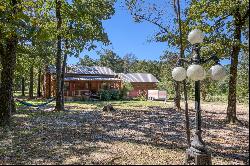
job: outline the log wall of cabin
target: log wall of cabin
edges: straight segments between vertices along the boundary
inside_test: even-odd
[[[76,81],[65,81],[65,86],[64,95],[67,96],[79,96],[81,92],[86,92],[90,91],[93,93],[95,93],[99,91],[104,88],[104,84],[108,85],[108,89],[120,89],[122,84],[120,80],[114,81],[80,81],[74,80]],[[49,98],[52,96],[55,96],[56,92],[56,81],[54,77],[50,74],[46,74],[44,77],[44,88],[44,97]]]
[[[119,79],[119,81],[65,81],[65,84],[68,89],[64,91],[65,96],[73,96],[80,95],[78,91],[89,90],[93,92],[91,93],[95,93],[99,91],[104,88],[103,87],[104,83],[107,84],[110,89],[121,89],[122,87],[122,83]],[[139,96],[142,92],[147,98],[147,94],[148,90],[152,90],[157,89],[157,84],[155,83],[131,83],[133,87],[133,90],[129,92],[128,97],[133,98]],[[44,77],[44,97],[49,98],[52,96],[55,96],[56,88],[56,82],[55,78],[48,73],[46,73]]]

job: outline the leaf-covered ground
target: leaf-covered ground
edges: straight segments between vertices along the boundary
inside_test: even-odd
[[[178,112],[172,109],[172,103],[154,102],[126,101],[128,102],[111,102],[116,110],[112,112],[102,112],[102,106],[106,104],[105,102],[87,103],[72,102],[66,104],[67,112],[52,112],[53,104],[52,104],[42,112],[30,109],[24,110],[20,106],[18,113],[14,115],[11,128],[0,128],[0,164],[152,164],[157,165],[161,164],[168,165],[184,164],[186,144],[186,140],[184,120],[184,112]],[[239,119],[243,121],[246,125],[232,125],[224,123],[226,108],[226,104],[216,103],[202,103],[203,115],[203,138],[212,154],[212,164],[247,164],[249,157],[249,110],[247,105],[237,105],[237,112]],[[193,133],[195,111],[190,111],[191,115],[190,119]],[[193,103],[189,103],[192,110]]]

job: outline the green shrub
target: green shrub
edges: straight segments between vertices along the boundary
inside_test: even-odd
[[[127,93],[132,90],[133,90],[133,87],[131,83],[127,82],[125,82],[124,84],[123,82],[123,87],[120,91],[120,98],[123,99],[127,97]]]
[[[135,96],[134,100],[141,101],[146,101],[147,100],[146,96],[147,95],[143,92],[141,93],[136,97]]]
[[[115,89],[111,89],[113,90],[101,90],[100,93],[100,99],[104,101],[115,100],[120,100],[120,91]]]
[[[111,90],[109,92],[111,95],[111,99],[114,100],[120,100],[120,91],[115,89]]]
[[[111,94],[109,90],[101,90],[100,93],[100,99],[104,101],[108,101],[111,100]]]

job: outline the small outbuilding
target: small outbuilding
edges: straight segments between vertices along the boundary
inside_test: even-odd
[[[157,83],[159,82],[156,77],[149,73],[119,73],[118,75],[120,79],[124,82],[129,82],[133,86],[133,90],[129,92],[128,97],[131,98],[137,97],[141,95],[144,95],[147,99],[148,94],[148,90],[152,90],[157,89]]]

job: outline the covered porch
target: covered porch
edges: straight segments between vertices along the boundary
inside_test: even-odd
[[[65,96],[66,99],[77,98],[84,98],[88,99],[89,97],[93,97],[98,98],[99,96],[99,91],[103,89],[120,89],[121,87],[121,80],[117,78],[113,78],[97,80],[96,79],[92,80],[82,80],[69,78],[65,78],[64,96]]]

